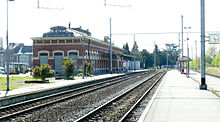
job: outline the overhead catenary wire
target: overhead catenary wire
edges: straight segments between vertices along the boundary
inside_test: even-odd
[[[161,34],[178,34],[182,32],[142,32],[144,33],[114,33],[111,35],[142,35],[149,34],[147,35]],[[216,33],[216,32],[220,33],[220,31],[206,31],[206,33]],[[188,32],[188,33],[194,33],[199,34],[201,33],[199,32],[195,32],[197,31],[193,32]],[[186,31],[182,33],[187,33]]]

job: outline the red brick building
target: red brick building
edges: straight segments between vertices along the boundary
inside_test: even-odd
[[[90,36],[88,36],[92,34],[87,31],[89,30],[82,30],[81,27],[76,29],[77,28],[70,28],[68,29],[64,27],[61,26],[51,27],[51,32],[45,33],[44,33],[43,37],[36,37],[32,38],[33,42],[33,63],[34,67],[37,66],[44,64],[48,64],[56,71],[61,75],[63,75],[64,74],[62,70],[62,64],[63,60],[68,58],[72,58],[77,66],[77,71],[81,71],[84,57],[84,61],[90,62],[94,65],[93,66],[94,73],[101,73],[108,72],[109,66],[109,43],[106,41],[99,40]],[[113,45],[112,49],[113,59],[112,68],[113,66],[113,71],[118,71],[122,69],[122,56],[123,50]],[[75,36],[74,32],[75,32],[78,31],[81,33],[80,36]]]

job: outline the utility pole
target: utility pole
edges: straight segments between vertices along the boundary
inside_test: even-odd
[[[136,65],[135,62],[135,54],[134,56],[134,72],[135,70]],[[135,42],[135,34],[133,35],[134,37],[134,44]]]
[[[6,18],[7,18],[6,22],[7,20],[6,29],[7,27],[6,32],[6,47],[7,45],[6,54],[6,65],[7,73],[6,82],[7,86],[6,91],[9,91],[10,90],[9,81],[9,63],[10,59],[9,48],[8,33],[8,25],[9,21],[8,16],[8,1],[15,1],[13,0],[7,0],[6,5]]]
[[[156,70],[156,46],[154,41],[154,67]]]
[[[167,55],[167,71],[168,69],[168,53]]]
[[[197,40],[195,40],[195,54],[196,64],[196,68],[198,68],[197,65],[198,65],[197,58]]]
[[[181,21],[182,25],[181,23],[182,27],[181,31],[182,35],[181,33],[182,39],[182,58],[184,54],[183,41],[183,14],[181,17]]]
[[[110,72],[112,75],[112,32],[111,21],[111,17],[110,20],[110,48],[109,46],[110,50]]]
[[[9,91],[10,90],[9,85],[9,50],[8,37],[8,0],[7,1],[7,24],[6,37],[7,50],[6,51],[6,62],[7,76],[6,80],[7,82],[7,86],[6,91]]]
[[[206,75],[205,70],[205,0],[201,0],[201,4],[200,2],[201,6],[201,82],[200,89],[203,90],[207,90],[206,80],[205,75]]]
[[[179,40],[178,45],[179,49],[181,49],[180,46],[180,40],[181,42],[180,37],[180,33],[178,33],[178,42]]]
[[[83,65],[82,71],[83,69],[83,80],[84,78],[84,73],[85,75],[84,69],[85,65],[84,67],[84,41],[81,37],[80,39],[82,42],[82,65],[83,63],[82,67]]]
[[[179,51],[181,49],[180,46],[181,41],[180,38],[180,33],[178,33],[178,45]],[[176,63],[178,67],[177,67],[180,72],[180,62],[176,61],[178,63]],[[177,56],[180,57],[180,54]]]
[[[187,30],[187,56],[189,59],[189,45],[188,40],[189,42],[188,34],[188,30],[192,28],[190,27],[185,27],[183,28]],[[189,61],[187,61],[187,78],[189,78]]]

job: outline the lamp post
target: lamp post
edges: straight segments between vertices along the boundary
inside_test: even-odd
[[[6,80],[7,86],[6,91],[9,91],[10,90],[9,85],[9,57],[10,59],[9,54],[9,50],[8,35],[8,1],[15,1],[13,0],[7,0],[6,5],[6,15],[7,21],[6,19],[7,22],[6,27],[7,25],[6,30],[6,43],[7,47],[6,52],[6,62],[7,76]]]
[[[154,68],[156,71],[156,46],[154,41]]]
[[[207,90],[206,80],[205,73],[206,75],[205,66],[205,0],[201,0],[200,5],[201,3],[201,82],[200,89],[203,90]]]
[[[189,57],[189,47],[188,40],[189,42],[188,33],[189,29],[191,29],[191,27],[185,27],[183,28],[187,30],[187,57]],[[187,78],[189,78],[189,61],[187,61]]]
[[[83,73],[82,77],[84,80],[84,40],[80,38],[82,42],[82,61],[83,65],[81,66],[83,66],[82,71],[83,69],[82,75]]]
[[[109,46],[110,50],[109,48],[110,54],[110,72],[112,75],[112,30],[111,21],[111,17],[110,20],[110,46],[109,44],[110,48]]]
[[[169,54],[166,55],[167,59],[167,71],[168,69],[168,56]]]
[[[181,34],[182,38],[181,36],[182,42],[182,58],[184,54],[183,43],[183,14],[181,17]]]

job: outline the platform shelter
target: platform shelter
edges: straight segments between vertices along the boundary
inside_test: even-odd
[[[189,57],[185,56],[181,56],[183,57],[179,57],[178,60],[181,74],[187,74],[187,72],[189,69],[189,62],[192,61]]]

